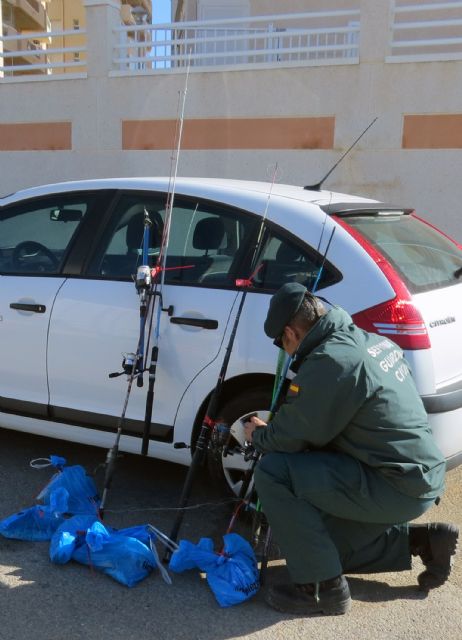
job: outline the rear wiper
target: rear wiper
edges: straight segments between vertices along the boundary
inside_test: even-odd
[[[462,275],[462,266],[455,271],[454,270],[454,274],[453,274],[455,278],[460,278]]]

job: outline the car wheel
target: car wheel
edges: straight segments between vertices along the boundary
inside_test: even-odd
[[[271,402],[271,390],[259,389],[253,389],[242,393],[238,396],[226,402],[222,407],[219,413],[218,426],[208,449],[208,469],[214,483],[222,486],[225,491],[236,496],[240,494],[244,477],[247,470],[251,466],[251,461],[246,461],[240,449],[244,446],[245,439],[243,426],[240,420],[250,413],[256,413],[260,419],[266,421],[269,416],[269,409]],[[248,493],[253,488],[253,482],[251,482]]]

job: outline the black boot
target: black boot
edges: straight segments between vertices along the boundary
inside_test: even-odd
[[[274,585],[269,588],[265,598],[267,603],[273,608],[284,613],[304,615],[318,614],[331,615],[340,615],[346,613],[351,606],[351,599],[348,584],[343,575],[335,578],[314,584],[284,584]]]
[[[419,556],[427,569],[418,576],[419,590],[426,591],[438,587],[445,583],[450,574],[452,562],[452,556],[456,553],[459,530],[455,525],[442,523],[429,523],[431,524],[409,525],[409,548],[412,556]]]

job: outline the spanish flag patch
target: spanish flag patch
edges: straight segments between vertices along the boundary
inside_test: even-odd
[[[299,394],[300,389],[299,385],[293,383],[291,384],[290,385],[288,391],[288,396],[295,396]]]

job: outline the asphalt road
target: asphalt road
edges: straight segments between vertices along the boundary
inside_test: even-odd
[[[157,571],[131,590],[107,577],[78,564],[54,565],[48,559],[48,542],[23,542],[0,538],[0,639],[67,640],[173,640],[180,639],[223,640],[243,638],[275,640],[281,638],[364,639],[385,640],[462,639],[462,568],[457,559],[449,582],[426,597],[416,590],[416,578],[422,567],[417,560],[412,571],[395,574],[356,576],[349,580],[353,599],[353,608],[347,616],[304,618],[282,615],[267,608],[260,593],[248,603],[227,609],[218,606],[207,584],[196,571],[173,576],[173,585],[165,584]],[[119,463],[107,504],[105,523],[118,527],[150,522],[166,533],[170,530],[185,471],[182,467],[127,455]],[[70,464],[81,464],[90,472],[106,458],[103,450],[0,430],[0,519],[34,503],[34,497],[50,477],[50,470],[36,470],[29,467],[30,459],[56,454],[65,456]],[[224,498],[204,477],[196,483],[192,502],[200,506],[191,510],[185,519],[181,537],[195,542],[203,535],[219,539],[229,517],[230,504],[220,504]],[[462,527],[462,467],[447,474],[447,492],[440,504],[424,515],[422,521],[452,521]],[[285,571],[282,560],[270,563],[268,579],[283,580]]]

